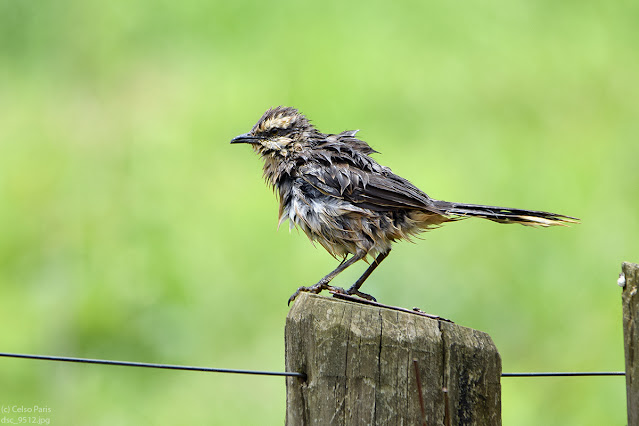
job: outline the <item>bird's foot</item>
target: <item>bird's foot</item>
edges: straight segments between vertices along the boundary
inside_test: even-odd
[[[308,287],[303,286],[298,288],[291,296],[288,301],[288,305],[302,292],[309,292],[314,294],[318,294],[323,290],[329,290],[329,291],[343,294],[347,294],[346,290],[339,287],[334,287],[324,283],[320,282],[316,284]]]
[[[364,299],[371,301],[376,302],[376,300],[373,296],[366,293],[361,292],[357,289],[352,288],[352,287],[347,290],[339,287],[335,287],[325,283],[319,282],[317,284],[310,286],[302,286],[297,289],[291,296],[288,301],[289,306],[301,292],[309,292],[314,294],[318,294],[324,290],[328,290],[333,293],[357,296]]]
[[[342,294],[350,295],[354,295],[367,300],[371,301],[376,302],[376,300],[373,296],[359,291],[359,287],[360,288],[362,283],[357,282],[355,283]]]
[[[349,289],[342,293],[345,294],[350,295],[354,295],[367,300],[371,301],[376,302],[376,298],[375,298],[371,295],[358,291],[359,290],[352,291]]]

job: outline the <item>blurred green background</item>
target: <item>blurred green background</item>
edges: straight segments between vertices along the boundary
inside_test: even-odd
[[[266,109],[279,104],[298,107],[324,132],[363,129],[359,135],[381,153],[376,158],[436,198],[553,211],[582,218],[582,225],[542,230],[469,219],[429,233],[418,244],[400,243],[364,287],[384,303],[423,309],[491,334],[502,355],[504,372],[623,370],[620,289],[615,285],[622,261],[639,261],[639,164],[638,3],[589,1],[385,2],[376,1],[264,2],[244,1],[181,2],[1,1],[0,11],[0,351],[284,371],[283,335],[288,296],[300,285],[312,284],[337,264],[322,248],[314,248],[303,234],[276,229],[278,204],[261,179],[261,161],[245,146],[230,146],[232,136],[248,131]],[[0,403],[48,406],[52,425],[283,424],[286,388],[282,378],[221,375],[0,359]],[[503,420],[506,425],[625,424],[625,381],[615,378],[503,379]],[[337,278],[336,284],[348,286],[366,267],[361,263]]]

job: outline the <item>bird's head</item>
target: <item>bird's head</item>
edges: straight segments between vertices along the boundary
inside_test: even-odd
[[[309,137],[315,130],[306,117],[299,113],[297,109],[289,107],[277,106],[279,107],[268,109],[253,127],[250,132],[240,135],[232,139],[230,143],[246,143],[251,144],[254,150],[263,156],[280,157],[288,157],[307,148],[309,143]]]

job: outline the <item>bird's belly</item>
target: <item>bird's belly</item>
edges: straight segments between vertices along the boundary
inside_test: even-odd
[[[326,196],[319,199],[310,200],[303,197],[292,197],[289,203],[283,206],[281,220],[289,219],[291,227],[295,226],[302,230],[311,240],[319,243],[331,254],[336,257],[343,257],[349,254],[363,252],[374,256],[390,249],[391,241],[387,236],[388,218],[378,213],[359,208],[351,204],[335,198]]]

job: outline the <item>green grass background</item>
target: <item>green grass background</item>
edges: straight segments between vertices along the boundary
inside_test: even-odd
[[[228,145],[233,136],[248,131],[266,108],[282,104],[301,108],[324,133],[361,128],[360,136],[381,153],[376,158],[436,198],[554,211],[582,218],[582,225],[542,230],[469,219],[429,233],[417,244],[401,243],[364,287],[384,303],[423,309],[490,333],[502,354],[504,372],[623,370],[620,292],[616,282],[622,260],[639,261],[639,119],[638,7],[636,2],[565,1],[405,2],[355,1],[296,2],[292,1],[176,2],[4,1],[0,3],[0,351],[283,371],[286,300],[298,286],[312,284],[337,264],[326,252],[311,245],[303,234],[276,228],[278,205],[261,179],[261,163],[248,147]],[[284,379],[135,369],[0,359],[0,404],[49,407],[52,425],[283,424],[285,408]],[[625,425],[625,381],[619,378],[503,379],[502,405],[505,425]],[[336,279],[347,286],[365,269],[362,263]]]

